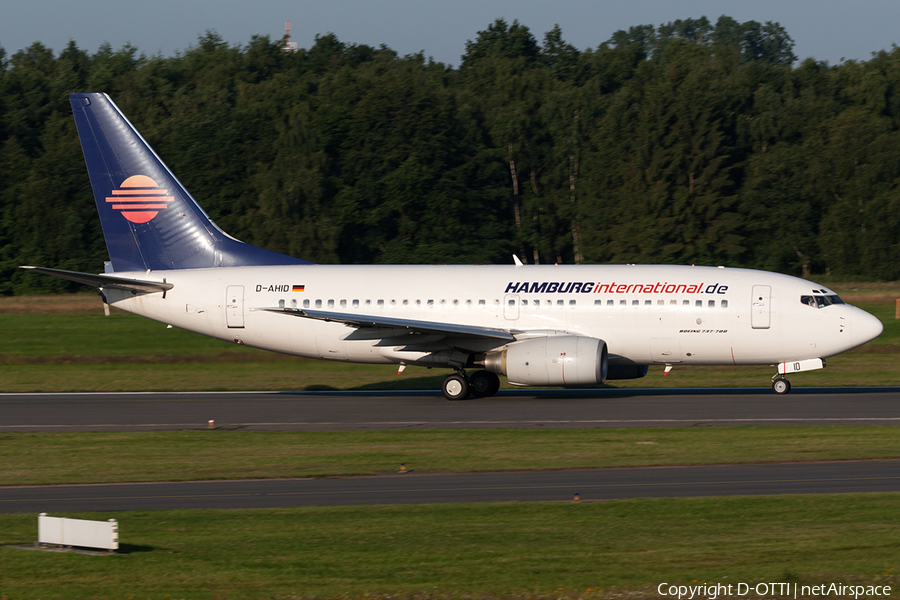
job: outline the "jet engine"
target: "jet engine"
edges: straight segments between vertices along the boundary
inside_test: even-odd
[[[606,378],[608,369],[608,354],[606,342],[599,339],[581,336],[553,336],[513,342],[499,351],[487,353],[485,357],[485,369],[491,372],[506,375],[510,383],[523,385],[546,386],[571,386],[594,385],[603,383]]]

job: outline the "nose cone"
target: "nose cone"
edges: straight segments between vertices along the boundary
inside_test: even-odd
[[[852,315],[850,329],[852,342],[854,347],[864,344],[878,337],[883,332],[883,325],[880,320],[863,310],[857,309]]]

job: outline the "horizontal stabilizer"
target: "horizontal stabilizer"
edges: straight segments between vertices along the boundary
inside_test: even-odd
[[[279,313],[300,317],[318,320],[343,323],[349,326],[358,328],[379,327],[401,329],[424,334],[439,334],[447,336],[462,337],[488,338],[509,341],[515,341],[515,337],[507,330],[442,322],[433,322],[378,316],[293,308],[262,308],[263,311]]]
[[[30,270],[95,287],[107,289],[118,289],[135,292],[151,293],[168,291],[175,286],[171,283],[127,278],[108,275],[86,273],[41,267],[23,266],[19,268]]]

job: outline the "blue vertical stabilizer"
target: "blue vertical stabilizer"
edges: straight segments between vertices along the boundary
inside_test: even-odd
[[[76,93],[69,96],[112,266],[115,272],[240,266],[310,264],[306,261],[243,243],[229,236],[215,225],[107,95],[100,93]]]

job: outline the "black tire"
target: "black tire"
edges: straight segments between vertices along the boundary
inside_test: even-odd
[[[470,390],[470,386],[468,381],[465,377],[458,374],[451,374],[446,377],[442,385],[442,392],[445,398],[452,401],[463,400],[468,397]]]
[[[495,395],[499,389],[500,385],[499,377],[495,374],[487,371],[482,370],[476,372],[469,377],[470,391],[473,396],[478,398],[489,397]]]
[[[772,383],[773,391],[777,394],[784,395],[790,392],[791,386],[790,382],[786,379],[777,379]]]

